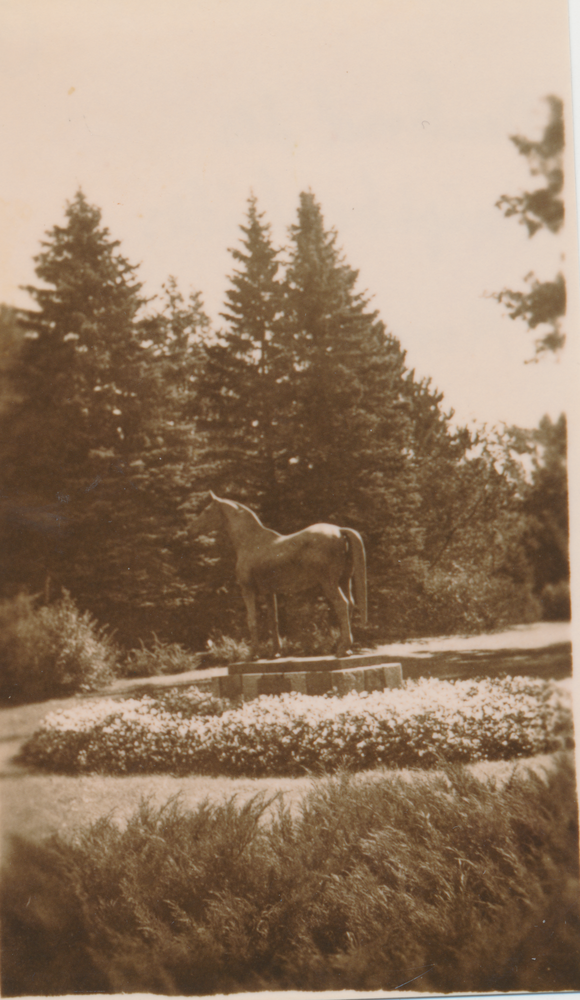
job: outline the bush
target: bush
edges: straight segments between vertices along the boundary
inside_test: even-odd
[[[476,566],[428,567],[418,560],[408,560],[407,573],[412,585],[381,591],[380,606],[370,617],[376,624],[372,638],[376,642],[426,635],[476,634],[504,628],[510,625],[536,621],[541,618],[541,607],[530,586],[516,586],[509,577],[489,574],[485,568]]]
[[[145,803],[123,829],[108,817],[66,839],[59,836],[43,844],[17,843],[7,866],[2,890],[4,947],[3,994],[156,993],[186,995],[272,990],[393,992],[407,985],[427,993],[579,990],[580,916],[578,910],[578,840],[575,778],[572,763],[563,758],[542,778],[522,768],[502,786],[477,780],[460,766],[412,778],[346,776],[316,782],[297,811],[256,798],[240,807],[232,801],[187,812],[175,800],[158,810]]]
[[[443,761],[468,762],[484,759],[506,759],[555,750],[571,744],[571,718],[552,684],[543,680],[523,678],[455,682],[426,678],[407,682],[405,688],[369,694],[353,692],[343,698],[300,695],[265,696],[210,718],[186,718],[181,711],[175,712],[170,703],[151,698],[99,701],[51,713],[21,751],[22,762],[57,771],[122,773],[160,771],[240,775],[293,774],[342,768],[358,770],[379,765],[430,767]]]
[[[141,640],[140,648],[131,650],[127,656],[123,668],[123,675],[129,677],[143,677],[183,673],[198,669],[202,660],[201,655],[188,652],[185,648],[178,643],[162,642],[155,634],[152,648],[146,648]]]
[[[69,593],[64,591],[61,599],[53,604],[37,607],[35,599],[23,594],[0,604],[0,699],[13,701],[30,701],[79,692],[96,690],[110,682],[114,678],[118,652],[106,629],[99,626],[88,612],[80,613]]]
[[[228,636],[222,635],[216,638],[209,638],[207,645],[207,651],[203,655],[203,662],[204,666],[223,666],[232,663],[246,661],[250,659],[250,648],[248,644],[245,640],[241,640]]]
[[[547,584],[543,589],[540,597],[542,608],[542,620],[547,621],[569,621],[571,617],[571,600],[569,584],[567,580],[562,580],[555,584]]]

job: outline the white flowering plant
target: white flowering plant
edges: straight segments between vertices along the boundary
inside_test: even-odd
[[[263,697],[228,709],[218,698],[214,707],[198,692],[188,697],[200,710],[189,711],[184,695],[134,698],[123,701],[97,700],[51,713],[22,749],[22,762],[56,771],[75,773],[98,772],[119,774],[144,772],[199,773],[235,775],[288,775],[345,768],[358,771],[379,765],[429,767],[445,762],[469,762],[529,756],[572,746],[572,716],[554,684],[548,681],[525,677],[450,681],[428,678],[407,682],[401,689],[336,696],[309,696],[296,693]],[[215,707],[215,714],[203,715],[203,703],[210,712]]]

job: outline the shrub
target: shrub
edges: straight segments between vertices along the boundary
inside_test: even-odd
[[[218,666],[227,665],[231,663],[246,661],[250,659],[250,648],[248,644],[245,640],[241,640],[228,636],[222,635],[218,637],[209,639],[207,645],[207,651],[203,655],[203,660],[204,666]]]
[[[543,589],[540,597],[542,608],[542,619],[545,621],[569,621],[571,617],[571,601],[569,584],[567,580],[562,580],[554,584],[547,584]]]
[[[135,677],[178,674],[198,669],[202,660],[201,655],[189,652],[178,643],[162,642],[155,634],[152,648],[146,648],[141,640],[140,648],[131,650],[127,655],[123,669],[124,676]]]
[[[541,616],[541,606],[531,591],[531,586],[514,586],[513,580],[508,577],[489,574],[484,567],[474,566],[445,568],[437,566],[428,568],[420,564],[415,568],[416,590],[415,602],[405,594],[394,595],[394,603],[400,606],[403,635],[417,634],[417,621],[421,622],[419,632],[424,635],[479,633],[504,628],[514,624],[537,621]]]
[[[408,682],[403,689],[363,694],[352,693],[342,698],[300,695],[266,696],[210,718],[188,717],[173,711],[170,703],[151,698],[99,701],[51,713],[21,751],[22,762],[58,771],[124,773],[152,771],[212,773],[236,775],[299,774],[310,770],[363,769],[379,765],[428,767],[444,761],[467,762],[485,759],[505,759],[551,751],[571,744],[571,718],[553,686],[547,681],[529,678],[453,682],[426,678]]]
[[[562,758],[543,778],[521,768],[502,786],[477,780],[461,766],[412,778],[340,776],[315,783],[297,811],[256,797],[241,807],[231,801],[186,812],[175,799],[159,810],[145,803],[123,829],[109,817],[66,838],[58,837],[41,844],[17,843],[6,869],[2,894],[4,944],[3,995],[107,993],[157,993],[187,995],[272,990],[392,992],[406,986],[429,993],[575,990],[580,989],[577,808],[573,764]]]
[[[114,678],[118,652],[106,629],[99,626],[88,612],[81,613],[68,592],[64,591],[62,598],[53,604],[37,607],[34,598],[22,594],[0,604],[0,698],[15,701],[30,701],[77,692],[96,690],[108,683]]]

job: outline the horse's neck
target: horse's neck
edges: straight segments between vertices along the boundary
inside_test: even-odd
[[[229,536],[234,546],[237,551],[246,546],[252,546],[259,540],[268,536],[272,538],[278,537],[278,533],[263,526],[257,516],[247,508],[242,511],[234,510],[226,512],[226,523]]]

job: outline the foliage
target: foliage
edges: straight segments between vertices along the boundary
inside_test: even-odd
[[[414,630],[424,635],[481,633],[508,627],[513,623],[533,622],[541,618],[542,611],[540,603],[532,595],[531,586],[522,580],[518,586],[509,572],[490,573],[486,562],[493,562],[493,548],[479,564],[474,560],[472,564],[462,565],[448,561],[443,565],[428,567],[416,575],[416,593],[406,607],[400,610],[401,617],[406,612],[409,632],[413,629],[414,620],[420,621],[419,628]],[[402,604],[401,597],[397,598],[397,605]]]
[[[404,689],[360,694],[354,692],[342,698],[299,695],[265,696],[212,718],[185,720],[182,714],[151,698],[130,699],[121,703],[105,700],[51,713],[22,749],[22,761],[53,770],[79,773],[98,770],[110,773],[162,771],[255,775],[293,774],[344,767],[358,770],[383,764],[390,766],[432,766],[440,761],[463,762],[524,756],[559,749],[570,736],[570,717],[550,683],[528,678],[450,682],[431,679],[408,681]]]
[[[508,306],[508,315],[513,319],[522,318],[531,330],[543,324],[554,324],[552,331],[544,336],[541,342],[543,350],[556,351],[564,345],[564,338],[559,329],[559,319],[566,314],[566,287],[563,275],[559,273],[553,281],[539,282],[534,273],[530,272],[524,279],[530,287],[530,291],[526,293],[520,291],[505,289],[495,295],[496,300]]]
[[[215,638],[209,638],[207,645],[207,652],[204,653],[203,661],[205,666],[213,665],[222,666],[232,663],[246,661],[250,659],[250,648],[248,642],[224,635],[220,635]]]
[[[326,231],[321,209],[311,192],[302,193],[282,279],[268,231],[251,198],[243,251],[231,251],[241,267],[234,275],[224,317],[229,325],[217,344],[208,348],[208,362],[198,382],[198,398],[214,466],[202,469],[200,482],[249,504],[271,528],[287,533],[321,521],[350,525],[362,531],[368,554],[370,627],[357,635],[365,644],[416,634],[472,630],[499,623],[531,620],[538,612],[521,546],[522,504],[521,483],[505,450],[500,463],[496,457],[502,446],[481,431],[476,434],[450,427],[451,414],[443,411],[441,394],[406,370],[400,344],[370,308],[367,295],[357,290],[358,273],[346,263],[335,230]],[[237,640],[243,635],[243,605],[235,587],[233,558],[222,539],[199,539],[194,556],[213,604],[203,612]],[[293,654],[327,652],[329,629],[321,632],[320,619],[329,617],[319,602],[299,595],[280,599],[280,622]],[[190,504],[196,511],[208,501],[194,493]]]
[[[517,216],[519,223],[526,226],[529,236],[533,236],[538,230],[544,227],[553,232],[559,232],[564,220],[564,204],[561,197],[564,181],[562,160],[565,139],[563,113],[563,101],[552,95],[546,98],[549,108],[549,118],[540,141],[532,141],[523,136],[515,135],[510,137],[520,154],[527,158],[532,176],[543,175],[547,186],[517,196],[502,195],[496,205],[503,210],[506,217]]]
[[[286,423],[292,432],[286,442],[287,458],[284,523],[282,530],[291,530],[319,520],[347,523],[384,543],[385,525],[389,524],[388,562],[397,556],[405,538],[407,549],[415,541],[408,531],[413,514],[414,484],[411,466],[405,452],[411,422],[403,398],[404,355],[397,340],[386,331],[376,312],[370,311],[368,297],[357,290],[358,273],[346,263],[335,230],[326,231],[320,207],[311,192],[301,193],[297,223],[290,227],[290,261],[286,272],[283,335],[293,365]],[[407,503],[401,505],[401,495],[407,490]],[[373,572],[372,544],[369,570]]]
[[[249,198],[247,224],[241,226],[243,249],[229,249],[237,266],[230,278],[231,286],[226,293],[225,311],[221,314],[227,325],[213,344],[207,345],[206,360],[198,385],[200,410],[199,424],[208,434],[208,450],[212,451],[211,478],[212,488],[221,494],[234,490],[242,501],[247,497],[259,498],[275,512],[271,506],[277,489],[277,434],[275,413],[281,406],[281,345],[276,333],[281,304],[281,287],[277,276],[279,251],[272,246],[269,225],[263,222],[263,214],[258,211],[256,197]]]
[[[532,176],[543,176],[546,185],[516,196],[502,195],[496,204],[506,217],[517,216],[520,224],[525,225],[531,238],[540,228],[558,233],[564,223],[564,204],[561,196],[564,182],[563,159],[565,137],[562,99],[550,95],[546,100],[549,106],[549,118],[540,141],[533,141],[521,136],[510,136],[519,153],[527,158]],[[535,341],[535,361],[545,351],[558,352],[564,345],[566,337],[561,328],[561,319],[566,313],[566,288],[564,276],[560,273],[551,281],[540,281],[532,271],[524,280],[530,285],[529,293],[505,288],[492,296],[499,302],[507,305],[511,319],[523,318],[529,329],[534,330],[539,326],[547,326],[549,330]]]
[[[191,653],[178,643],[170,643],[162,641],[155,634],[151,646],[146,648],[142,642],[139,648],[131,650],[126,657],[123,667],[123,675],[130,677],[134,676],[142,677],[169,674],[178,674],[198,669],[201,663],[200,655]]]
[[[99,627],[88,612],[81,613],[66,590],[61,599],[51,604],[37,607],[34,599],[23,594],[0,603],[0,698],[13,702],[38,700],[50,697],[99,689],[114,679],[118,658],[118,651],[106,629]]]
[[[408,986],[430,994],[577,990],[579,986],[578,838],[575,778],[571,762],[561,759],[542,776],[521,768],[507,782],[479,781],[460,765],[424,776],[346,776],[316,782],[297,811],[256,798],[243,805],[206,803],[189,813],[174,799],[158,810],[145,802],[122,829],[112,816],[70,835],[41,843],[16,842],[5,873],[2,896],[4,941],[3,994],[154,993],[188,995],[273,990],[390,992]]]
[[[531,482],[525,487],[523,509],[525,530],[523,537],[529,563],[533,571],[534,592],[541,602],[543,617],[547,620],[570,619],[569,574],[569,529],[567,463],[567,419],[563,413],[555,423],[546,415],[541,420],[538,427],[532,431],[510,428],[514,448],[531,457]]]
[[[12,415],[16,422],[12,448],[16,456],[12,477],[15,486],[25,483],[31,490],[63,495],[70,491],[69,477],[74,476],[74,466],[86,466],[93,445],[115,450],[136,432],[141,405],[135,389],[140,376],[140,347],[135,332],[135,317],[144,303],[135,274],[136,270],[118,251],[119,243],[110,239],[108,229],[100,227],[101,211],[89,205],[80,190],[66,209],[67,225],[53,227],[34,262],[42,287],[26,287],[38,309],[20,312],[20,322],[27,335],[13,380],[21,394],[21,406]]]
[[[0,414],[14,403],[14,391],[11,381],[12,367],[21,348],[24,337],[24,332],[18,320],[18,313],[15,308],[4,304],[0,304]]]
[[[35,262],[41,286],[27,288],[37,308],[18,314],[26,335],[8,370],[12,399],[1,420],[3,508],[0,529],[6,559],[3,586],[6,596],[20,589],[41,590],[48,574],[57,586],[66,586],[82,606],[116,629],[119,639],[131,645],[157,627],[160,634],[190,618],[190,589],[179,575],[179,559],[170,547],[184,525],[179,509],[187,490],[187,472],[194,450],[193,431],[184,414],[208,325],[198,294],[186,304],[170,278],[158,313],[153,315],[142,295],[136,269],[119,251],[119,244],[101,224],[101,214],[79,191],[66,210],[66,225],[51,229]]]
[[[570,587],[567,580],[561,580],[554,584],[549,583],[544,586],[541,596],[543,621],[558,621],[569,620],[571,616],[571,602]]]
[[[350,526],[362,532],[368,556],[370,625],[354,637],[365,644],[429,633],[469,632],[537,617],[541,593],[532,566],[531,524],[540,525],[549,546],[545,515],[528,504],[529,492],[505,436],[453,427],[441,393],[406,369],[404,352],[358,287],[358,272],[348,264],[311,191],[302,193],[287,249],[278,250],[252,195],[222,314],[224,329],[214,336],[197,291],[186,300],[171,277],[156,301],[144,301],[136,272],[101,222],[101,213],[79,192],[66,210],[66,225],[51,229],[36,260],[39,286],[28,288],[37,308],[4,316],[11,357],[1,375],[7,389],[0,417],[0,455],[3,476],[0,533],[5,559],[1,595],[44,589],[48,579],[67,588],[79,605],[114,629],[119,643],[130,649],[128,671],[165,669],[155,661],[187,662],[186,649],[200,649],[215,635],[231,636],[232,650],[216,649],[221,661],[244,658],[245,612],[236,582],[233,549],[220,537],[189,538],[188,522],[208,501],[208,489],[247,502],[271,529],[289,533],[321,520]],[[289,653],[327,652],[334,619],[319,600],[297,595],[280,600],[280,618]]]

